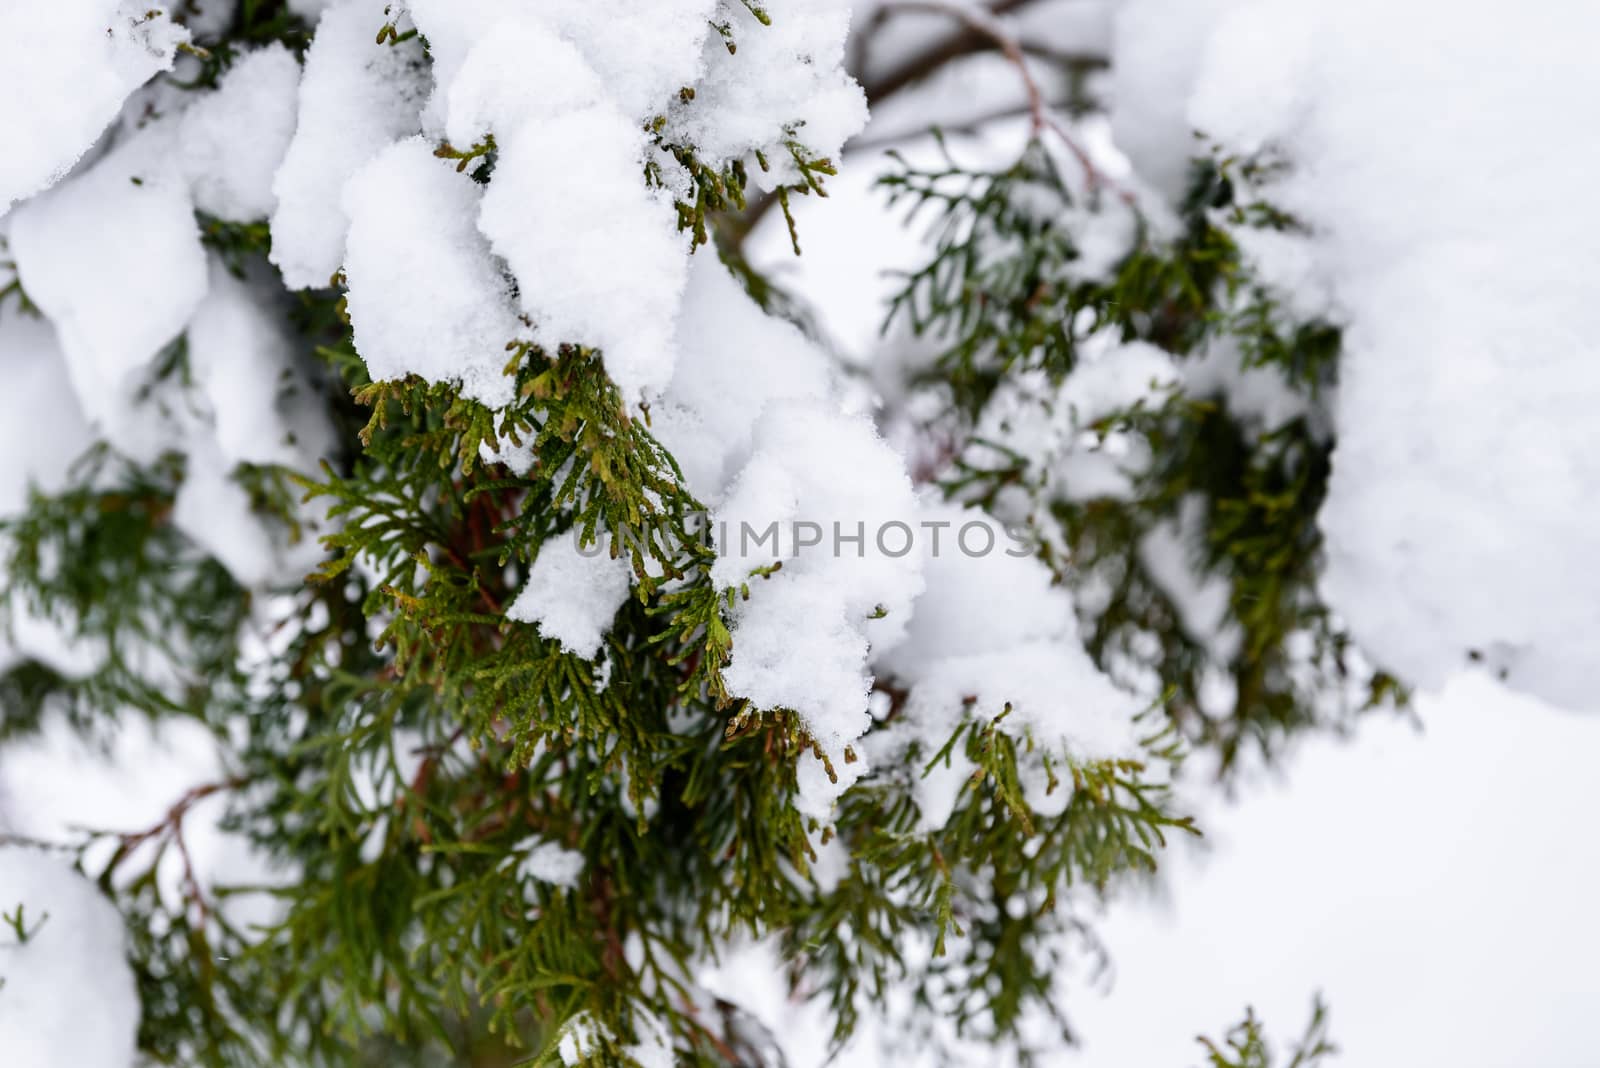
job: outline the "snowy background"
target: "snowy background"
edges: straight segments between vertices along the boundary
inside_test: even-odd
[[[1286,1038],[1304,1021],[1313,992],[1321,990],[1329,1003],[1342,1064],[1363,1068],[1427,1065],[1581,1068],[1600,1064],[1592,1026],[1600,995],[1600,930],[1591,889],[1600,873],[1600,838],[1592,829],[1594,724],[1508,693],[1483,677],[1464,676],[1417,702],[1423,730],[1395,722],[1368,722],[1350,745],[1322,739],[1311,742],[1282,770],[1287,782],[1249,788],[1235,805],[1214,804],[1202,818],[1214,853],[1172,864],[1170,900],[1114,907],[1102,931],[1115,958],[1115,997],[1078,997],[1072,1008],[1086,1038],[1083,1064],[1096,1067],[1194,1063],[1190,1042],[1240,1003],[1256,1005],[1274,1034]]]

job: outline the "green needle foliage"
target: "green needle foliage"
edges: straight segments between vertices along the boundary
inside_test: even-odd
[[[30,660],[0,675],[1,741],[29,732],[58,712],[86,731],[127,713],[192,719],[213,730],[228,757],[224,776],[180,796],[157,825],[134,833],[92,833],[72,847],[127,919],[143,1011],[139,1048],[155,1063],[224,1066],[556,1063],[560,1039],[582,1032],[585,1063],[629,1065],[631,1043],[664,1031],[684,1065],[770,1064],[750,1023],[696,987],[695,972],[736,938],[773,938],[797,993],[829,1005],[840,1044],[902,990],[907,1035],[930,1034],[934,1021],[1032,1057],[1041,1019],[1072,1038],[1053,983],[1069,955],[1096,950],[1077,903],[1154,870],[1170,836],[1196,833],[1166,787],[1186,749],[1213,746],[1228,764],[1247,740],[1268,744],[1326,718],[1316,704],[1351,678],[1376,698],[1395,695],[1392,681],[1346,663],[1347,640],[1313,593],[1330,443],[1309,418],[1259,433],[1214,397],[1180,396],[1107,422],[1148,439],[1156,459],[1129,499],[1043,502],[1061,534],[1040,550],[1069,586],[1106,580],[1113,595],[1085,617],[1090,652],[1104,663],[1135,656],[1165,689],[1139,760],[1078,761],[1013,727],[1006,708],[968,706],[945,747],[876,771],[846,793],[828,828],[796,810],[797,768],[826,758],[792,709],[754,707],[728,692],[729,608],[747,589],[718,587],[683,474],[644,418],[631,417],[597,350],[512,344],[504,354],[517,400],[495,411],[441,383],[369,380],[334,288],[299,296],[284,308],[341,438],[319,473],[244,466],[235,475],[261,514],[279,519],[286,538],[322,535],[326,559],[304,583],[256,600],[171,523],[182,458],[141,466],[100,447],[82,461],[73,485],[0,525],[5,602],[54,621],[96,656],[93,671],[70,676]],[[1091,331],[1110,329],[1185,356],[1224,336],[1313,398],[1332,375],[1338,332],[1326,324],[1292,324],[1245,272],[1230,226],[1292,224],[1237,201],[1250,169],[1227,161],[1204,163],[1176,239],[1144,227],[1108,278],[1073,273],[1079,245],[1065,219],[1090,220],[1107,204],[1077,198],[1038,144],[1002,173],[906,168],[887,185],[938,216],[933,259],[908,279],[890,314],[942,343],[922,382],[948,391],[947,415],[969,436],[942,477],[952,497],[985,503],[1028,478],[1029,458],[976,438],[977,419],[1000,389],[1027,371],[1063,380]],[[637,581],[596,660],[583,660],[505,613],[544,545],[572,536],[626,557]],[[1198,560],[1229,584],[1229,617],[1244,637],[1226,669],[1239,695],[1225,715],[1201,709],[1199,693],[1211,660],[1139,558],[1139,540],[1195,497],[1204,502]],[[674,163],[680,227],[697,246],[747,204],[745,166],[711,167],[660,118],[648,128],[662,154],[640,180],[669,188],[659,168]],[[200,805],[277,870],[260,885],[205,886],[192,867],[183,830]],[[226,35],[203,43],[201,86],[212,85],[241,46],[276,39],[303,50],[307,29],[276,2],[246,0]],[[959,752],[974,769],[942,828],[923,828],[913,793],[920,779]],[[269,230],[200,218],[202,237],[237,272],[268,272]],[[1021,761],[1043,765],[1066,802],[1050,817],[1031,811],[1019,786]],[[1267,1064],[1253,1019],[1212,1052],[1215,1066]],[[810,157],[790,129],[784,141],[802,180],[778,194],[821,193],[832,162]],[[571,881],[539,879],[529,866],[547,843],[577,853],[584,866]],[[495,147],[488,143],[436,151],[492,184]],[[181,386],[187,369],[181,343],[157,367],[157,380]],[[523,474],[483,457],[508,443],[532,458]],[[1291,647],[1309,635],[1313,676],[1293,672]],[[736,262],[764,306],[783,305],[763,278]],[[883,684],[892,721],[906,696]],[[31,313],[23,293],[0,313]],[[181,872],[177,895],[159,871]]]
[[[25,513],[0,523],[6,596],[36,616],[53,622],[93,651],[96,669],[70,680],[41,663],[29,662],[0,677],[0,699],[6,710],[0,737],[36,727],[47,705],[59,706],[78,726],[91,727],[99,714],[134,708],[151,714],[200,713],[236,674],[236,634],[249,608],[248,598],[220,564],[187,542],[168,521],[181,471],[181,457],[143,469],[98,446],[76,464],[74,488],[55,496],[34,495]],[[174,674],[161,685],[149,681],[169,670]]]
[[[1311,1018],[1303,1035],[1290,1049],[1286,1059],[1276,1058],[1266,1039],[1261,1021],[1248,1009],[1244,1020],[1230,1029],[1220,1043],[1206,1038],[1199,1039],[1207,1054],[1205,1068],[1317,1068],[1339,1052],[1329,1038],[1327,1008],[1319,997],[1314,1003]]]
[[[1344,724],[1352,711],[1404,702],[1405,694],[1393,678],[1364,664],[1316,592],[1322,539],[1314,521],[1325,494],[1333,444],[1321,405],[1335,374],[1341,335],[1332,323],[1297,321],[1250,271],[1235,235],[1243,228],[1293,229],[1295,221],[1249,194],[1272,170],[1265,162],[1208,158],[1197,161],[1176,236],[1162,237],[1138,215],[1131,219],[1132,247],[1106,276],[1081,270],[1083,230],[1116,205],[1105,189],[1075,190],[1044,143],[1036,140],[1011,168],[973,172],[946,153],[944,166],[930,169],[906,165],[882,180],[893,205],[909,205],[911,221],[931,219],[932,257],[906,276],[890,307],[885,329],[901,326],[936,346],[936,357],[909,375],[909,388],[934,390],[949,401],[936,429],[955,441],[948,469],[934,473],[951,497],[993,509],[1019,492],[1027,496],[1041,554],[1070,588],[1111,593],[1080,597],[1089,650],[1104,668],[1137,665],[1161,682],[1167,711],[1188,741],[1213,750],[1227,772],[1247,745],[1269,752],[1301,726]],[[1091,429],[1102,439],[1114,433],[1141,438],[1153,459],[1128,494],[1082,497],[1047,488],[1036,457],[985,434],[979,420],[1003,386],[1031,373],[1058,387],[1079,366],[1083,347],[1110,334],[1123,342],[1150,342],[1185,364],[1231,350],[1236,368],[1272,373],[1305,413],[1275,427],[1231,410],[1224,391],[1174,389],[1163,401],[1105,415]],[[1228,609],[1221,625],[1239,629],[1238,651],[1222,658],[1185,630],[1181,609],[1140,550],[1153,529],[1180,521],[1196,572],[1226,584]],[[1201,701],[1207,677],[1226,676],[1234,693],[1226,709]]]

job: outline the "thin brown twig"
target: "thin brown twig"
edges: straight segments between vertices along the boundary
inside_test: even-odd
[[[166,833],[176,847],[182,867],[182,879],[185,897],[197,910],[202,930],[210,915],[210,909],[199,881],[197,872],[183,832],[183,821],[196,803],[225,790],[236,789],[246,785],[247,779],[231,778],[198,785],[188,790],[173,803],[160,821],[143,831],[119,833],[117,849],[107,867],[108,871],[122,862],[144,843]]]
[[[11,833],[0,833],[0,846],[9,847],[16,847],[56,851],[66,853],[75,852],[81,847],[71,843],[51,841],[26,835]]]
[[[968,7],[948,0],[887,0],[879,10],[891,13],[900,12],[938,14],[960,21],[972,33],[988,38],[1017,70],[1026,95],[1032,130],[1035,135],[1048,130],[1054,133],[1080,164],[1091,191],[1107,183],[1086,151],[1054,117],[1030,68],[1022,45],[996,18],[996,9]]]
[[[201,800],[227,789],[235,789],[245,785],[245,780],[234,778],[197,785],[188,790],[171,805],[162,820],[142,831],[121,833],[117,835],[124,854],[133,850],[146,841],[181,822],[191,808]]]
[[[998,47],[1005,52],[1008,41],[1013,47],[1009,54],[1032,91],[1024,114],[1049,116],[1048,108],[1038,109],[1037,85],[1025,64],[1014,57],[1036,51],[1049,60],[1088,70],[1103,69],[1109,65],[1105,56],[1092,53],[1066,54],[1030,46],[1005,32],[995,20],[1000,16],[1015,13],[1037,0],[994,0],[982,8],[966,8],[949,3],[888,0],[873,16],[874,25],[879,25],[898,12],[919,11],[956,17],[962,24],[962,29],[916,53],[878,77],[868,79],[862,71],[866,54],[858,51],[855,64],[869,108],[923,80],[957,58]],[[747,208],[738,216],[732,239],[734,247],[740,247],[779,200],[774,192],[765,192],[751,198]],[[1052,119],[1050,125],[1086,167],[1092,185],[1105,180],[1074,140]],[[854,148],[877,146],[871,142],[846,146]],[[1131,202],[1131,194],[1119,190],[1124,200]]]
[[[184,836],[181,817],[172,824],[172,839],[177,849],[182,865],[182,874],[186,895],[197,909],[200,927],[203,932],[210,916],[210,909],[199,882],[193,861]]]
[[[680,993],[680,1002],[685,1011],[685,1017],[690,1023],[713,1047],[729,1064],[741,1064],[741,1056],[707,1025],[700,1020],[698,1009],[687,995]]]
[[[881,76],[863,83],[870,105],[924,79],[951,61],[964,55],[986,50],[994,44],[991,36],[965,25],[962,30],[911,56]],[[1013,13],[1031,4],[1036,0],[996,0],[983,9],[977,9],[975,13],[992,18]],[[879,8],[875,15],[875,22],[882,23],[895,13],[891,2]]]
[[[986,9],[971,7],[948,0],[885,0],[879,10],[886,14],[907,13],[938,14],[961,22],[970,32],[989,39],[1018,70],[1026,95],[1035,133],[1041,131],[1048,121],[1043,93],[1027,64],[1026,57],[1019,42],[999,24],[992,12]]]

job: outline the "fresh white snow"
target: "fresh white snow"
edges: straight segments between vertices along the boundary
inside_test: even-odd
[[[158,72],[172,69],[176,46],[188,38],[187,32],[172,23],[164,9],[138,0],[73,0],[66,2],[8,4],[4,12],[4,32],[0,34],[0,131],[4,132],[8,149],[0,158],[0,216],[15,202],[42,190],[68,172],[118,114],[126,98]]]
[[[71,1064],[117,1067],[133,1064],[140,1009],[133,973],[124,957],[126,940],[121,916],[87,878],[77,873],[60,856],[25,847],[0,845],[0,909],[9,919],[0,929],[0,1040],[8,1064],[31,1068]],[[27,940],[20,941],[9,920],[19,915]]]

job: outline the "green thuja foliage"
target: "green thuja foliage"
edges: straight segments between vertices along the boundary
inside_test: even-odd
[[[1405,700],[1396,680],[1366,665],[1315,592],[1322,541],[1315,520],[1325,493],[1333,444],[1323,403],[1337,367],[1340,331],[1326,320],[1298,321],[1250,268],[1237,237],[1244,228],[1294,231],[1299,225],[1253,191],[1269,185],[1275,166],[1260,161],[1205,158],[1196,163],[1175,233],[1153,226],[1100,185],[1073,183],[1043,141],[1033,141],[1014,165],[1000,171],[974,171],[947,154],[938,168],[902,166],[883,180],[892,204],[909,205],[911,220],[931,220],[932,257],[903,278],[886,320],[933,345],[936,356],[908,374],[907,386],[949,397],[934,430],[953,441],[943,468],[929,473],[956,499],[999,509],[1023,496],[1042,556],[1080,597],[1090,651],[1104,668],[1126,674],[1132,665],[1160,683],[1168,712],[1187,740],[1213,750],[1227,771],[1247,745],[1269,752],[1301,726],[1342,723],[1350,711]],[[1229,372],[1267,375],[1299,413],[1274,425],[1232,407],[1230,392],[1212,373],[1094,422],[1092,434],[1142,441],[1151,457],[1125,493],[1079,493],[1046,477],[1040,458],[997,437],[985,414],[1005,386],[1035,375],[1031,404],[1052,415],[1050,394],[1080,365],[1087,348],[1112,341],[1156,344],[1184,368],[1207,360]],[[1144,550],[1153,531],[1173,528],[1197,580],[1221,583],[1227,610],[1209,635],[1191,633],[1177,594],[1156,575]],[[1107,224],[1127,229],[1126,252],[1104,270],[1086,263],[1083,249],[1103,240]],[[1231,633],[1230,648],[1207,646],[1220,633]],[[1224,697],[1203,698],[1220,681]]]
[[[1327,1008],[1319,997],[1314,1003],[1311,1018],[1303,1035],[1289,1050],[1286,1058],[1275,1057],[1266,1037],[1261,1023],[1252,1010],[1248,1010],[1244,1019],[1232,1028],[1220,1042],[1205,1038],[1199,1040],[1206,1052],[1205,1068],[1317,1068],[1339,1052],[1329,1037]]]
[[[1029,1023],[1070,1043],[1073,1035],[1051,989],[1079,939],[1098,952],[1088,927],[1064,899],[1072,888],[1100,889],[1131,872],[1152,871],[1169,832],[1194,832],[1191,820],[1171,815],[1165,788],[1146,780],[1144,763],[1130,760],[1081,763],[1044,756],[1052,792],[1069,798],[1060,812],[1049,817],[1033,812],[1023,798],[1018,760],[1037,750],[1030,737],[1015,738],[1001,729],[1008,707],[991,718],[973,715],[960,725],[938,753],[909,752],[906,775],[870,780],[844,795],[839,826],[852,858],[847,872],[785,936],[791,953],[826,981],[839,1039],[853,1031],[864,1005],[883,1005],[893,987],[909,985],[920,1012],[909,1029],[925,1036],[937,1019],[964,1037],[1015,1045],[1024,1063],[1031,1063],[1040,1032],[1023,1037]],[[944,826],[932,831],[920,826],[918,806],[904,789],[906,781],[948,760],[953,750],[961,750],[974,769]],[[927,961],[907,967],[906,943],[926,945]],[[1152,754],[1171,759],[1175,752],[1158,737],[1147,744]]]
[[[924,1013],[956,1012],[972,1031],[1013,1038],[1029,1008],[1055,1013],[1049,982],[1077,920],[1057,899],[1071,885],[1104,886],[1125,870],[1150,867],[1165,828],[1186,828],[1136,762],[1057,766],[1066,810],[1047,821],[1030,816],[1017,787],[1018,742],[977,711],[953,739],[978,769],[949,825],[934,833],[916,828],[909,774],[852,790],[830,834],[851,858],[848,876],[824,881],[814,870],[821,829],[794,809],[797,764],[821,759],[794,714],[731,702],[720,676],[731,642],[722,614],[732,595],[709,582],[709,550],[686,526],[695,503],[646,426],[628,416],[594,352],[515,349],[508,358],[522,401],[499,413],[421,381],[369,383],[344,334],[319,352],[368,412],[361,449],[302,485],[340,521],[323,568],[272,610],[272,628],[289,640],[267,663],[245,664],[235,643],[248,599],[169,525],[171,486],[134,467],[111,504],[68,496],[38,499],[17,526],[25,562],[53,535],[84,564],[120,569],[116,587],[93,587],[85,633],[117,605],[142,606],[170,624],[203,604],[222,646],[182,645],[172,655],[206,690],[142,695],[95,689],[84,698],[197,717],[231,739],[228,776],[183,795],[156,827],[89,838],[81,855],[128,917],[143,1006],[142,1049],[163,1064],[391,1063],[501,1063],[549,1052],[570,1020],[593,1024],[592,1064],[628,1064],[628,1041],[659,1020],[688,1064],[752,1064],[689,980],[707,950],[741,933],[782,938],[800,985],[836,1006],[841,1040],[871,1008],[873,986],[906,976],[905,943],[918,936],[935,950],[915,980]],[[503,614],[529,563],[550,539],[626,529],[654,532],[620,546],[638,571],[637,595],[617,616],[599,662],[583,661]],[[203,888],[190,872],[183,827],[199,803],[222,806],[225,827],[249,838],[284,874],[261,885]],[[585,858],[575,886],[550,884],[521,870],[539,843],[555,843]],[[518,441],[533,457],[524,475],[480,459],[488,441]],[[14,564],[10,592],[62,606],[58,587]],[[216,572],[216,590],[163,587],[176,560]],[[177,900],[162,895],[161,864],[184,872]],[[118,556],[86,543],[69,517],[118,547]],[[232,905],[268,902],[252,928]],[[968,973],[984,977],[977,1002],[962,987]],[[146,601],[160,587],[183,605]]]
[[[1071,205],[1067,187],[1054,158],[1036,140],[1011,168],[994,172],[970,171],[946,152],[943,166],[932,169],[914,167],[892,152],[902,167],[882,180],[891,207],[906,207],[908,222],[929,221],[933,254],[925,265],[904,275],[903,286],[891,299],[886,328],[904,323],[913,333],[937,338],[942,351],[916,384],[936,384],[950,391],[955,408],[974,419],[1006,377],[1037,368],[1062,377],[1075,365],[1077,345],[1085,333],[1074,320],[1085,309],[1096,309],[1097,282],[1073,282],[1062,272],[1078,255],[1073,234],[1054,213],[1037,210],[1040,194],[1048,196],[1057,209]]]
[[[55,496],[34,494],[22,515],[0,522],[0,547],[8,602],[57,626],[87,653],[92,670],[64,675],[46,664],[31,662],[0,677],[0,698],[6,710],[0,735],[34,726],[47,707],[59,707],[80,725],[91,726],[97,713],[132,708],[154,714],[183,712],[202,714],[219,688],[227,687],[236,674],[236,635],[249,601],[222,565],[191,545],[169,522],[182,467],[176,456],[143,468],[97,446],[77,464],[74,488]]]
[[[492,410],[447,383],[370,379],[356,351],[335,278],[328,289],[285,298],[282,312],[338,433],[319,471],[243,466],[233,476],[286,539],[320,536],[325,556],[306,581],[252,594],[172,522],[183,459],[136,463],[101,446],[84,459],[67,491],[34,495],[23,514],[0,525],[5,604],[53,622],[91,657],[85,670],[28,659],[0,674],[0,741],[35,730],[54,713],[89,731],[129,713],[189,719],[213,731],[226,757],[220,776],[180,794],[152,827],[91,832],[68,846],[125,915],[143,1011],[139,1047],[156,1064],[229,1066],[556,1063],[563,1038],[591,1065],[630,1065],[634,1043],[665,1035],[683,1065],[775,1065],[755,1024],[696,986],[695,974],[735,939],[769,939],[780,948],[793,991],[830,1007],[839,1044],[891,1005],[908,1037],[943,1027],[1035,1057],[1071,1030],[1053,991],[1070,956],[1097,952],[1081,903],[1154,869],[1170,837],[1196,833],[1165,785],[1190,745],[1236,750],[1323,720],[1312,699],[1340,680],[1347,641],[1312,594],[1329,444],[1312,417],[1260,432],[1215,397],[1180,395],[1107,421],[1148,440],[1155,459],[1128,498],[1042,502],[1058,532],[1040,550],[1067,583],[1107,580],[1112,596],[1085,616],[1091,652],[1105,663],[1132,656],[1157,676],[1167,699],[1149,714],[1136,758],[1084,761],[1016,727],[1006,706],[952,709],[957,726],[937,752],[916,747],[856,783],[827,827],[795,806],[801,769],[840,775],[793,709],[756,707],[728,691],[729,608],[756,585],[718,586],[695,498],[644,414],[630,413],[597,351],[576,340],[549,350],[510,340],[503,354],[515,401]],[[1242,224],[1230,164],[1207,165],[1178,236],[1158,238],[1130,211],[1135,240],[1109,274],[1078,270],[1077,230],[1117,204],[1078,198],[1040,146],[998,174],[907,169],[889,184],[938,216],[934,259],[909,279],[892,312],[943,345],[916,385],[948,391],[945,417],[967,434],[939,476],[954,497],[996,504],[1006,486],[1029,484],[1028,456],[976,439],[977,421],[1004,387],[1027,373],[1063,380],[1096,330],[1157,343],[1184,357],[1223,336],[1312,396],[1331,374],[1338,333],[1322,323],[1292,327],[1246,274],[1228,227]],[[635,582],[594,660],[580,658],[506,613],[541,552],[563,539],[625,558]],[[1139,557],[1140,539],[1201,499],[1197,560],[1229,585],[1229,620],[1243,635],[1226,667],[1239,695],[1224,714],[1202,707],[1198,694],[1213,661]],[[646,130],[656,151],[640,180],[672,193],[686,245],[701,246],[750,206],[744,163],[707,163],[676,120],[697,106],[688,86]],[[303,49],[307,30],[278,2],[245,0],[226,34],[197,44],[207,87],[244,46],[276,40]],[[267,870],[249,885],[207,885],[195,871],[185,832],[203,818],[250,842]],[[240,276],[270,277],[268,227],[198,219],[202,240]],[[781,132],[789,194],[821,193],[834,165],[807,152],[798,125]],[[970,770],[942,826],[923,826],[916,789],[959,757]],[[146,405],[184,396],[188,363],[181,340],[156,363]],[[475,182],[493,183],[495,146],[435,146]],[[769,15],[747,0],[718,28],[730,52]],[[733,251],[724,253],[765,307],[784,299]],[[878,729],[904,715],[907,694],[881,679]],[[1319,676],[1293,675],[1291,645],[1309,635]],[[1043,768],[1051,804],[1030,806],[1021,783]],[[1214,1063],[1253,1066],[1249,1031]],[[552,848],[582,861],[553,875]],[[387,22],[373,34],[392,43],[410,32]]]

